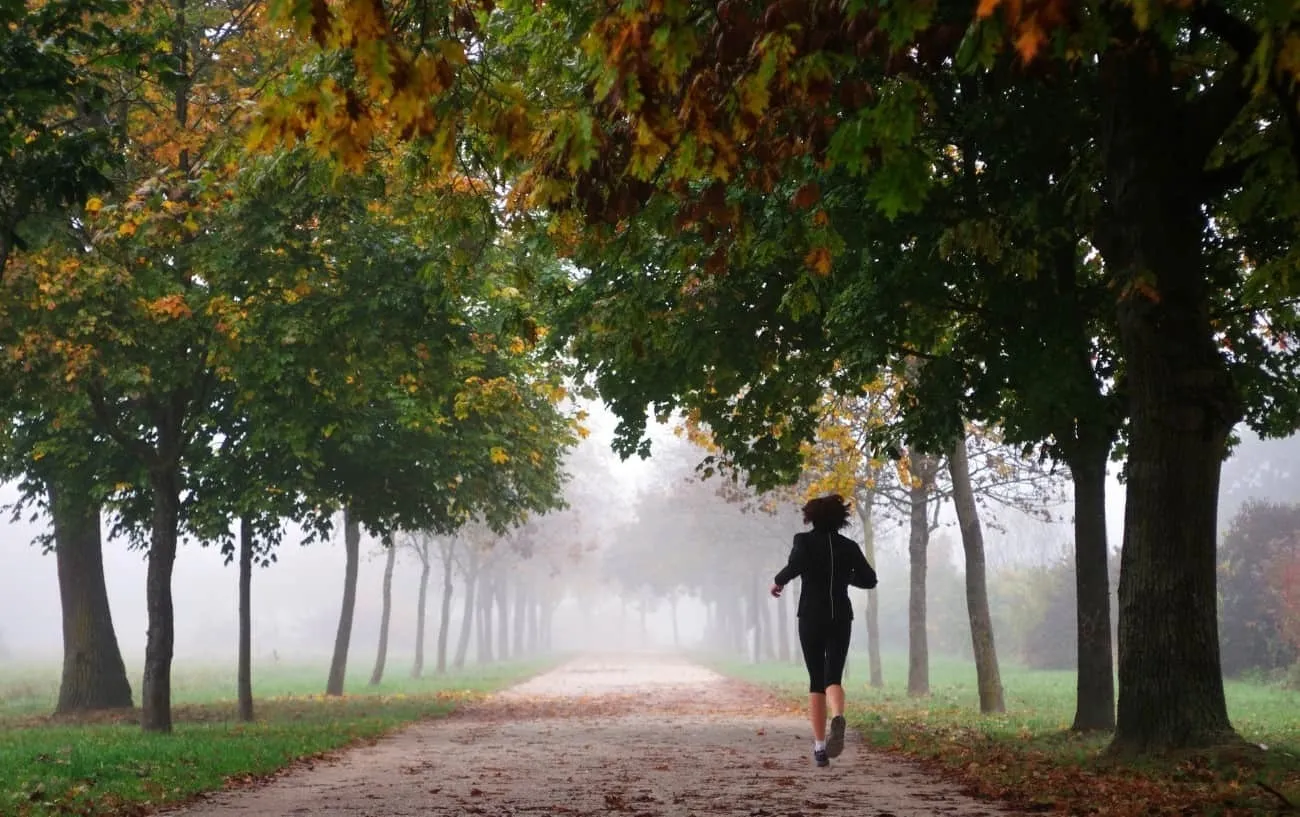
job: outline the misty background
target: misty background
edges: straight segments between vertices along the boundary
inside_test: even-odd
[[[574,476],[565,495],[584,523],[574,528],[576,556],[530,576],[555,585],[562,598],[554,613],[551,648],[560,651],[712,648],[707,607],[688,591],[655,593],[638,580],[647,571],[736,570],[752,574],[763,588],[783,562],[793,533],[802,528],[794,502],[775,516],[747,512],[715,496],[717,481],[693,481],[690,471],[705,453],[661,426],[656,427],[653,459],[621,461],[610,449],[615,419],[598,406],[589,406],[591,435],[571,455],[566,469]],[[328,541],[301,546],[302,535],[290,527],[273,565],[255,570],[252,589],[254,661],[326,666],[332,650],[345,574],[341,524]],[[1062,474],[1063,502],[1050,507],[1051,523],[1006,508],[984,509],[991,604],[1002,659],[1021,662],[1027,648],[1022,591],[1029,570],[1061,584],[1057,637],[1073,649],[1072,537],[1069,484]],[[61,657],[61,616],[55,561],[35,541],[49,529],[47,517],[9,521],[7,514],[0,535],[0,661],[57,665]],[[217,549],[186,541],[174,567],[177,664],[230,664],[237,647],[237,571]],[[1245,500],[1295,501],[1300,437],[1264,442],[1242,429],[1243,439],[1224,468],[1218,520],[1222,532]],[[930,544],[929,627],[932,652],[969,657],[970,639],[963,584],[961,543],[950,504],[946,502]],[[145,550],[132,550],[121,537],[104,543],[105,574],[114,623],[130,675],[138,676],[145,647]],[[888,515],[877,518],[875,535],[882,648],[888,651],[907,648],[907,529]],[[384,552],[376,538],[364,537],[349,671],[365,671],[374,660],[380,626]],[[389,660],[405,664],[414,652],[419,563],[413,551],[400,547],[393,580],[393,611],[389,639]],[[1107,496],[1108,530],[1112,551],[1122,542],[1124,491],[1112,466]],[[435,564],[429,586],[426,649],[432,649],[438,626],[441,566]],[[711,548],[741,555],[720,568],[707,562],[685,564]],[[660,565],[623,564],[619,555],[634,549],[657,556]],[[452,606],[451,633],[459,632],[461,587],[458,581]],[[0,502],[8,505],[18,496],[14,485],[0,487]],[[854,605],[861,619],[863,591],[855,591]],[[856,525],[844,533],[861,542],[861,527]],[[855,628],[855,650],[863,644],[863,627]],[[793,605],[781,605],[786,616],[793,616]]]

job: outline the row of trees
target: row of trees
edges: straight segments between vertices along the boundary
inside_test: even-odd
[[[1221,463],[1238,420],[1275,435],[1297,427],[1292,250],[1297,210],[1297,23],[1291,6],[1122,0],[1097,4],[962,2],[843,3],[820,0],[647,1],[595,6],[497,0],[285,4],[297,40],[265,22],[260,5],[174,0],[166,12],[119,5],[150,46],[119,85],[145,98],[124,117],[83,88],[118,90],[80,16],[58,17],[53,85],[57,92],[23,98],[34,129],[59,143],[102,119],[132,165],[159,172],[114,178],[120,210],[98,201],[58,223],[77,237],[30,274],[13,318],[41,328],[111,280],[154,287],[76,314],[78,330],[56,348],[20,346],[21,369],[51,369],[79,389],[87,349],[117,342],[124,364],[88,404],[96,425],[124,410],[116,391],[168,383],[143,443],[127,461],[169,495],[193,429],[210,429],[210,440],[243,439],[192,406],[223,396],[249,418],[242,432],[259,441],[277,401],[242,395],[303,396],[277,354],[248,361],[223,328],[236,327],[260,349],[340,325],[309,317],[289,328],[273,319],[306,300],[296,272],[306,259],[370,258],[401,243],[398,232],[419,222],[442,238],[438,269],[458,273],[487,253],[525,286],[541,282],[556,308],[547,347],[572,357],[622,419],[618,450],[647,453],[646,412],[688,411],[759,490],[796,482],[827,391],[850,398],[885,374],[898,384],[898,413],[864,443],[871,453],[905,462],[904,489],[923,493],[945,457],[959,484],[968,427],[996,429],[1003,440],[1067,466],[1074,484],[1079,680],[1076,728],[1115,728],[1116,750],[1143,751],[1230,741],[1216,628],[1215,511]],[[227,126],[260,106],[249,140],[273,158],[301,144],[372,180],[374,166],[417,171],[338,222],[307,208],[286,223],[274,214],[310,184],[290,185],[240,230],[223,228],[229,184],[248,165],[287,168],[283,158],[242,163]],[[1128,493],[1119,595],[1118,710],[1110,645],[1105,475],[1112,454],[1124,458]],[[28,245],[40,238],[38,207],[79,199],[54,194],[22,208]],[[969,492],[958,490],[969,563],[979,557]],[[50,164],[75,192],[100,183],[58,156]],[[350,371],[319,366],[331,395],[365,383]],[[113,248],[118,263],[73,264],[83,246]],[[168,364],[143,371],[133,353],[169,348]],[[455,316],[466,327],[505,301],[499,286],[483,308]],[[379,292],[407,276],[358,280],[355,292]],[[292,224],[237,253],[263,222]],[[214,331],[194,339],[180,299]],[[154,543],[161,577],[169,559],[167,525]],[[312,244],[318,222],[349,239]],[[160,521],[172,517],[176,501],[149,506]],[[461,348],[452,330],[430,355]],[[924,573],[923,544],[918,537],[911,571]],[[274,435],[311,451],[290,428]],[[255,258],[266,274],[239,276]],[[22,24],[5,36],[32,37]]]
[[[0,285],[0,462],[6,477],[20,479],[24,505],[49,512],[63,611],[65,655],[60,711],[128,705],[133,699],[110,618],[103,576],[101,515],[147,556],[148,632],[141,697],[144,730],[171,730],[172,571],[182,537],[221,548],[240,569],[240,696],[250,708],[251,579],[254,565],[270,563],[288,522],[319,538],[329,533],[341,513],[347,578],[328,692],[342,692],[362,530],[390,544],[401,530],[452,536],[472,519],[499,535],[563,504],[563,457],[582,431],[556,365],[536,347],[543,330],[535,299],[514,284],[540,261],[481,196],[488,178],[471,166],[446,175],[421,170],[422,152],[378,144],[345,178],[307,147],[247,151],[259,98],[281,92],[289,67],[304,56],[303,44],[277,36],[259,0],[168,3],[46,3],[5,29],[5,74],[33,84],[4,85],[32,115],[14,122],[0,182],[6,201],[4,278]],[[63,181],[38,196],[44,173]]]

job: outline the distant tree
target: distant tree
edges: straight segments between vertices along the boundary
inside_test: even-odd
[[[1250,669],[1275,670],[1287,667],[1300,656],[1300,651],[1286,636],[1286,590],[1275,578],[1286,574],[1288,560],[1294,559],[1297,539],[1300,535],[1300,505],[1247,500],[1233,518],[1219,548],[1219,569],[1221,601],[1220,635],[1224,673],[1234,675]]]
[[[386,665],[392,610],[392,584],[398,549],[391,536],[382,541],[385,560],[382,588],[382,608],[376,660],[369,682],[369,686],[377,686],[382,682]]]

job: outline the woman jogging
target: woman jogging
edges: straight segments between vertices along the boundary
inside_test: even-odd
[[[779,597],[787,584],[796,577],[803,578],[798,607],[798,633],[810,681],[810,718],[814,734],[813,757],[818,766],[829,766],[829,759],[842,753],[845,734],[843,672],[849,646],[853,613],[847,591],[848,585],[869,589],[876,587],[877,577],[857,543],[838,533],[848,522],[849,506],[839,494],[832,494],[808,501],[802,508],[803,521],[813,529],[795,534],[787,565],[777,574],[770,591],[773,597]],[[832,717],[830,738],[825,734],[828,698]]]

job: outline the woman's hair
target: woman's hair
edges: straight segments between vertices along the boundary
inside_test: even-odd
[[[817,529],[839,530],[848,524],[850,505],[838,494],[829,494],[809,501],[802,506],[803,520]]]

